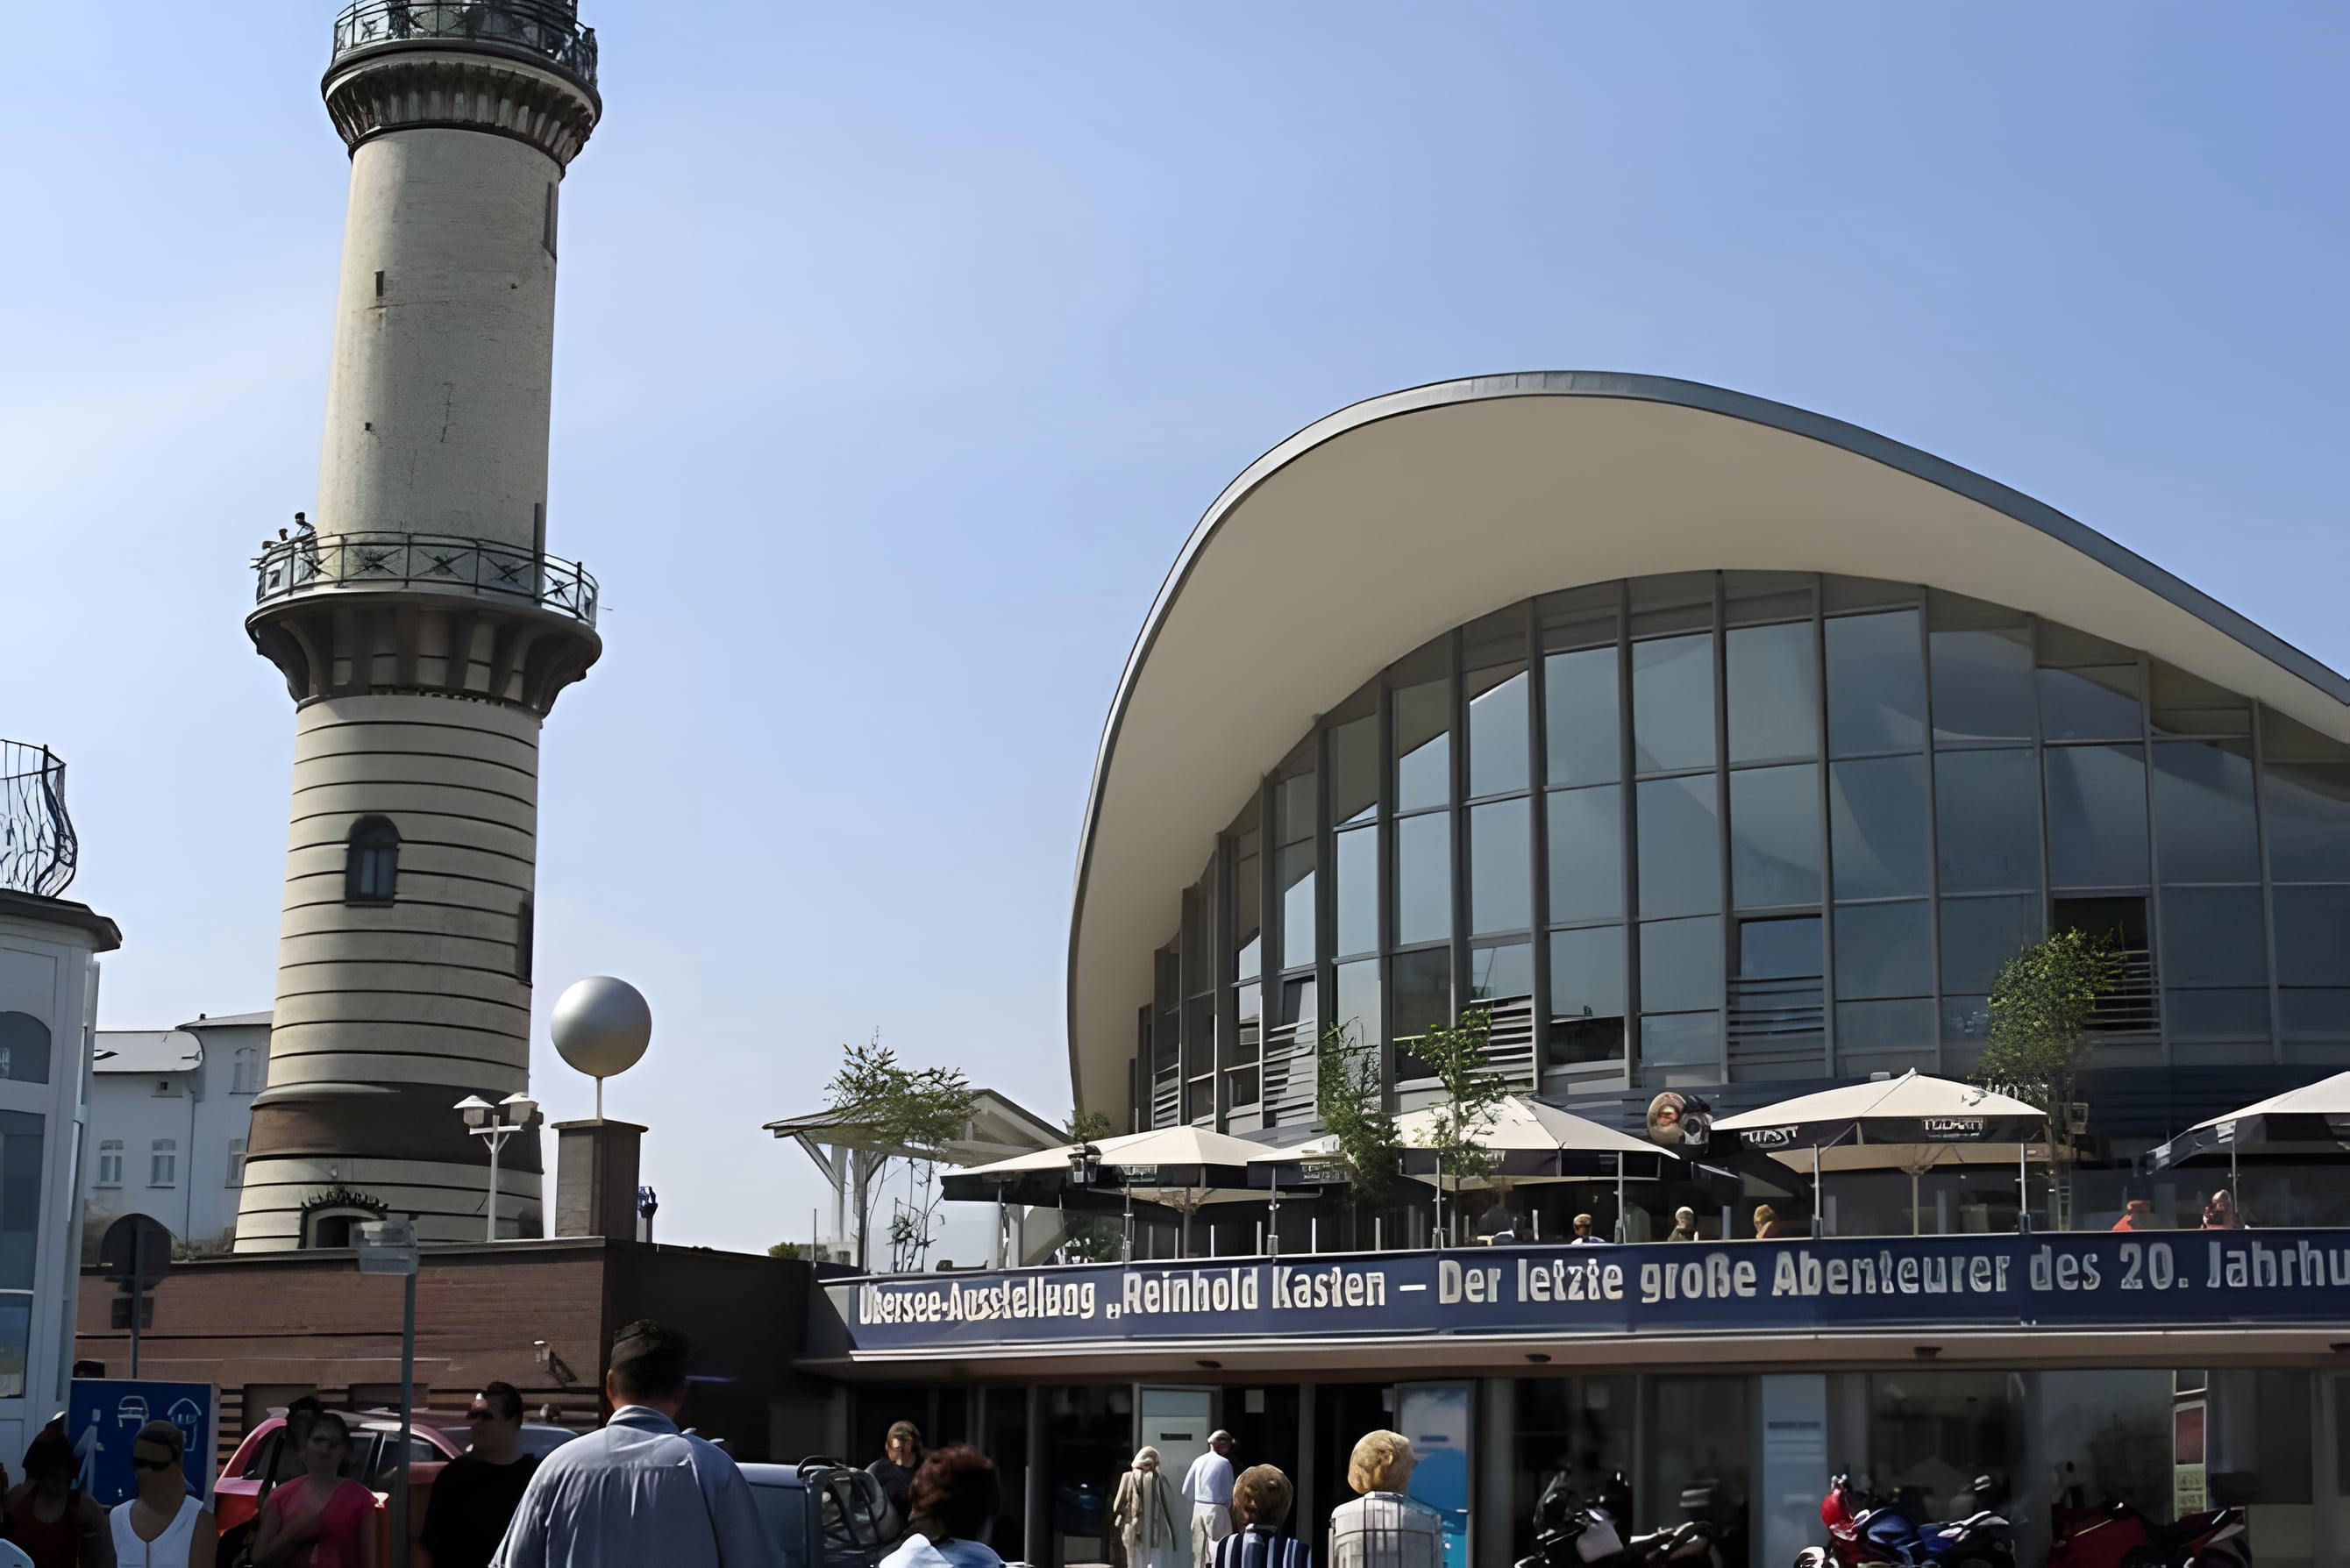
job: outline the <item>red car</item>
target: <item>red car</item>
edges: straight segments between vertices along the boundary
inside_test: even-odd
[[[286,1438],[283,1416],[273,1416],[246,1436],[224,1469],[215,1488],[213,1507],[222,1543],[221,1562],[230,1562],[254,1530],[265,1484],[282,1484],[303,1474],[300,1459]],[[350,1424],[353,1440],[340,1474],[361,1481],[377,1493],[380,1546],[389,1548],[389,1491],[396,1473],[400,1439],[398,1417],[371,1412],[343,1417]],[[411,1427],[408,1450],[411,1492],[409,1528],[411,1542],[421,1532],[432,1484],[448,1460],[463,1450],[442,1431],[420,1421]]]

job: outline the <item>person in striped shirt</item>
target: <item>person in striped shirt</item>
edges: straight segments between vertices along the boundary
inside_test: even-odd
[[[1313,1568],[1310,1548],[1295,1538],[1280,1532],[1291,1511],[1295,1494],[1291,1481],[1279,1468],[1270,1465],[1259,1465],[1243,1471],[1235,1480],[1232,1506],[1236,1532],[1217,1543],[1211,1568]]]

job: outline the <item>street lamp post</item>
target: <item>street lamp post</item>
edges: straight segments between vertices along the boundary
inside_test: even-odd
[[[496,1209],[498,1201],[500,1157],[506,1139],[528,1128],[537,1110],[537,1103],[525,1093],[518,1092],[494,1105],[478,1096],[469,1096],[453,1107],[463,1116],[470,1133],[485,1140],[490,1155],[486,1240],[493,1242],[498,1239]]]

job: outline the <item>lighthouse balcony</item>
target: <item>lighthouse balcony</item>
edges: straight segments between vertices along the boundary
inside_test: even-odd
[[[343,11],[336,22],[333,65],[339,67],[354,56],[381,48],[424,46],[470,47],[513,53],[556,67],[592,88],[596,81],[598,48],[595,31],[577,23],[576,5],[567,0],[359,0]]]
[[[45,747],[0,739],[0,890],[54,898],[73,880],[78,862],[78,839],[64,802],[65,763]],[[5,1051],[0,1051],[0,1077],[7,1077]]]
[[[256,559],[256,607],[265,607],[304,596],[339,592],[383,593],[413,590],[472,597],[517,607],[531,606],[592,627],[597,619],[598,585],[580,565],[504,543],[442,535],[367,532],[300,535],[268,545]]]

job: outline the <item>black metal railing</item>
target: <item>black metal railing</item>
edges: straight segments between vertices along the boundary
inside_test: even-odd
[[[421,587],[529,603],[593,626],[597,618],[598,587],[582,566],[505,544],[449,535],[370,532],[330,535],[306,535],[269,545],[256,560],[256,604],[268,604],[313,592]]]
[[[335,26],[334,58],[338,61],[349,53],[389,44],[449,42],[485,43],[508,47],[548,61],[593,86],[597,75],[598,47],[594,30],[577,23],[576,5],[558,0],[359,0],[341,13]]]
[[[54,898],[72,882],[78,865],[78,840],[65,805],[65,763],[46,748],[0,739],[0,888]]]

